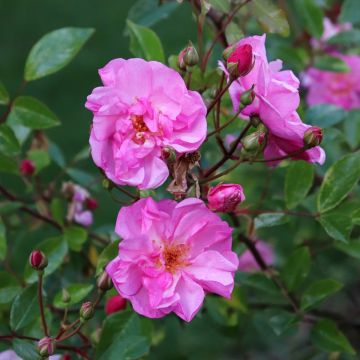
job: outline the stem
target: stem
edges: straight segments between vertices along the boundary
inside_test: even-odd
[[[130,192],[123,188],[119,186],[114,186],[115,188],[129,197],[135,200],[135,201],[139,200],[139,197],[135,195],[134,195]]]
[[[206,140],[210,137],[218,133],[219,133],[225,128],[229,125],[235,120],[236,120],[243,109],[244,108],[240,108],[236,114],[229,120],[222,125],[216,129],[208,133]]]
[[[44,312],[43,299],[42,291],[43,285],[42,286],[43,280],[43,271],[38,271],[38,301],[40,309],[41,320],[45,336],[47,337],[49,336],[48,329]]]
[[[191,82],[192,78],[192,71],[188,71],[188,75],[186,83],[187,88],[190,89]]]
[[[269,159],[259,159],[245,158],[241,161],[245,162],[249,162],[264,163],[270,162],[279,161],[295,157],[296,156],[301,154],[309,149],[308,147],[304,147],[300,149],[291,153],[282,156]]]
[[[208,107],[207,110],[207,115],[209,114],[212,109],[213,109],[216,104],[221,98],[229,88],[234,80],[230,80],[224,88],[219,92],[217,94],[215,98]]]

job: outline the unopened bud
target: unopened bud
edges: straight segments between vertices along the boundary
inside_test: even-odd
[[[323,136],[323,132],[322,128],[314,126],[307,129],[304,134],[304,146],[310,148],[317,146],[322,142]]]
[[[245,152],[253,154],[263,150],[264,149],[266,145],[267,135],[266,129],[264,126],[260,125],[258,130],[246,136],[242,141],[242,147],[243,145],[242,151]]]
[[[29,177],[33,175],[36,169],[36,167],[34,163],[30,160],[28,159],[26,159],[21,161],[19,169],[20,173],[24,176],[29,176]]]
[[[220,184],[210,189],[207,196],[209,208],[214,211],[218,211],[227,213],[234,211],[241,202],[245,200],[245,197],[242,186],[238,184]]]
[[[92,318],[94,313],[94,309],[93,304],[89,301],[84,303],[83,303],[80,309],[80,320],[83,322],[88,320]]]
[[[38,343],[38,351],[40,355],[42,358],[46,358],[50,356],[54,353],[55,345],[55,344],[52,338],[48,337],[43,337],[45,338],[40,339]]]
[[[183,60],[185,64],[186,65],[190,67],[197,65],[199,61],[199,57],[197,52],[195,48],[192,44],[191,42],[190,42],[186,52],[184,55]]]
[[[100,290],[105,291],[110,290],[113,286],[112,280],[105,270],[99,276],[97,279],[97,286]]]
[[[231,45],[226,48],[225,49],[222,54],[224,60],[227,61],[228,59],[235,50],[236,49],[236,45]]]
[[[115,296],[110,297],[107,301],[105,305],[105,313],[108,315],[125,309],[126,308],[127,302],[123,297],[119,295],[115,295]]]
[[[254,58],[251,44],[245,44],[237,47],[231,54],[227,60],[227,68],[231,76],[235,79],[241,76],[247,75],[252,69],[254,65]],[[236,66],[232,65],[235,64]]]
[[[257,115],[251,115],[250,117],[250,121],[253,127],[257,128],[262,122],[261,121],[260,117]]]
[[[29,257],[29,262],[32,268],[39,271],[43,270],[48,265],[48,261],[47,258],[44,253],[39,250],[36,250],[32,251]]]
[[[250,105],[253,101],[255,97],[254,86],[251,87],[251,88],[243,92],[240,96],[240,102],[244,107]]]
[[[62,302],[66,304],[70,302],[71,301],[71,297],[69,293],[66,289],[63,289],[62,292],[62,299],[61,297]]]
[[[94,210],[98,207],[98,203],[97,203],[96,199],[92,198],[87,198],[85,202],[86,207],[90,210]]]
[[[103,178],[102,185],[103,187],[108,190],[111,190],[112,186],[113,186],[111,182],[111,181],[106,178],[104,180]]]
[[[176,154],[175,150],[172,147],[166,146],[162,148],[161,153],[162,159],[169,163],[172,163],[176,161]]]

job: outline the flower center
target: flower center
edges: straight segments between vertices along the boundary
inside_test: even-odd
[[[165,246],[163,253],[163,257],[165,262],[165,267],[167,271],[173,273],[180,267],[182,267],[188,265],[188,263],[186,260],[186,256],[188,252],[189,248],[188,246],[183,244],[178,244],[180,245],[170,246]]]
[[[149,130],[146,124],[145,123],[142,115],[132,115],[131,118],[132,124],[134,129],[136,133],[141,132],[148,132]]]

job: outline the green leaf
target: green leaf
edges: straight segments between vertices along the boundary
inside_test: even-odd
[[[352,217],[352,221],[354,225],[359,225],[360,227],[360,208],[356,210],[352,213],[351,219]]]
[[[310,189],[312,185],[314,176],[314,166],[304,161],[297,161],[291,163],[287,170],[285,180],[285,201],[288,208],[293,208],[304,200]]]
[[[341,11],[339,18],[339,22],[343,22],[360,23],[360,19],[359,4],[358,0],[345,0],[342,6]]]
[[[297,289],[302,283],[306,278],[310,270],[310,255],[309,251],[307,247],[301,247],[293,252],[289,257],[286,262],[281,273],[282,278],[284,281],[287,288],[291,291]]]
[[[39,172],[50,164],[50,159],[49,155],[47,151],[35,149],[36,150],[30,150],[28,153],[28,158],[34,162],[36,169],[35,174],[38,174]]]
[[[77,54],[85,43],[94,32],[94,29],[90,28],[81,28],[69,27],[55,30],[43,36],[33,47],[30,52],[26,61],[25,68],[24,77],[26,81],[35,80],[54,73],[60,70],[68,64]]]
[[[316,323],[312,329],[311,334],[311,339],[314,344],[320,349],[327,352],[346,352],[355,355],[356,353],[354,349],[348,340],[342,332],[337,328],[336,324],[332,320],[326,319],[322,319]]]
[[[323,128],[327,128],[337,124],[344,120],[346,115],[346,111],[345,110],[334,105],[325,104],[316,105],[311,107],[307,110],[305,116],[307,124],[308,123],[311,125],[315,125],[319,126]]]
[[[81,251],[82,247],[82,245],[86,242],[87,238],[87,231],[83,228],[79,226],[69,226],[71,227],[67,227],[64,231],[64,238],[68,245],[70,249],[77,252]]]
[[[248,287],[253,288],[260,291],[269,294],[267,295],[279,296],[280,294],[279,290],[274,284],[274,283],[265,276],[264,275],[259,273],[260,274],[252,274],[247,277],[241,281],[241,284]]]
[[[18,175],[19,174],[18,165],[16,161],[11,157],[4,155],[0,153],[0,172]]]
[[[223,326],[236,326],[238,322],[238,313],[235,311],[230,311],[233,309],[229,306],[229,302],[222,298],[213,296],[207,296],[205,301],[205,305],[206,309],[213,320],[217,323]]]
[[[71,298],[70,302],[69,302],[65,304],[62,300],[62,291],[59,291],[56,295],[53,303],[55,307],[60,308],[64,308],[72,306],[81,301],[92,291],[93,287],[93,285],[83,284],[71,284],[65,287],[65,288],[68,292]]]
[[[17,295],[11,307],[10,316],[10,326],[12,330],[16,331],[28,325],[35,320],[40,315],[37,294],[37,284],[34,284],[24,289],[21,293]]]
[[[212,7],[218,11],[223,12],[227,14],[230,10],[230,2],[226,0],[208,0]]]
[[[60,122],[54,113],[44,104],[38,100],[32,97],[26,96],[19,96],[15,101],[9,116],[10,118],[14,118],[11,121],[16,123],[32,129],[45,129],[60,125]]]
[[[343,124],[344,126],[344,131],[346,139],[352,150],[355,150],[360,144],[360,110],[358,109],[354,109],[350,111],[349,111],[345,119]]]
[[[345,156],[333,164],[326,173],[318,195],[317,202],[318,212],[324,213],[334,208],[341,203],[341,202],[349,193],[357,183],[360,177],[360,152],[356,152]]]
[[[62,263],[68,251],[68,247],[62,236],[53,237],[46,240],[37,245],[37,249],[41,250],[48,258],[48,265],[44,271],[44,276],[47,276],[53,273]],[[26,283],[33,283],[37,281],[37,272],[31,268],[31,266],[27,263],[25,267],[24,276]]]
[[[315,58],[314,67],[322,70],[336,72],[348,72],[351,70],[350,69],[346,62],[337,57],[328,55],[322,55]]]
[[[0,152],[4,153],[4,154],[9,156],[13,156],[18,154],[20,150],[20,146],[18,141],[13,131],[9,126],[5,124],[1,124],[0,127]]]
[[[137,0],[134,4],[129,11],[127,18],[132,21],[132,22],[146,27],[150,27],[160,21],[167,18],[181,5],[177,2],[166,2],[160,5],[158,0]]]
[[[279,309],[268,309],[264,312],[267,319],[268,323],[276,335],[279,336],[285,332],[293,326],[296,322],[297,321],[297,317],[293,314],[287,311]]]
[[[155,32],[150,29],[136,24],[129,20],[127,20],[127,26],[129,30],[130,36],[130,50],[135,56],[143,58],[147,60],[156,60],[160,62],[165,62],[165,58],[164,53],[161,42]]]
[[[311,308],[315,307],[321,303],[321,302],[341,289],[343,285],[337,281],[330,279],[325,279],[314,282],[310,285],[305,291],[302,296],[301,301],[301,310],[307,310]]]
[[[49,150],[48,152],[51,159],[61,168],[65,167],[66,163],[64,155],[62,151],[59,147],[59,146],[54,143],[55,142],[50,142],[49,146]]]
[[[18,356],[23,360],[40,360],[41,358],[38,352],[37,347],[37,342],[28,340],[20,339],[15,338],[12,342],[13,349]]]
[[[22,204],[20,202],[6,201],[2,201],[4,202],[0,202],[0,215],[10,214],[21,207],[22,207]]]
[[[327,234],[336,240],[344,242],[348,242],[352,229],[353,225],[351,217],[347,215],[340,212],[322,214],[320,218],[317,218],[323,227]]]
[[[100,274],[100,273],[108,263],[109,261],[113,259],[118,255],[118,251],[119,241],[115,241],[108,245],[107,246],[101,253],[98,258],[96,268],[96,276]]]
[[[339,33],[336,34],[327,40],[327,43],[333,45],[337,45],[349,47],[356,45],[360,42],[360,30],[358,29],[350,29],[352,30],[343,31]]]
[[[0,219],[0,260],[4,260],[6,256],[7,250],[6,231],[5,225],[3,222],[1,216]]]
[[[21,288],[18,283],[16,279],[10,274],[4,271],[0,271],[0,304],[5,304],[9,303],[13,300],[16,295],[18,295],[21,290]]]
[[[86,187],[93,183],[94,177],[88,173],[82,170],[73,168],[67,168],[66,173],[74,180],[81,185],[85,186]]]
[[[252,0],[249,4],[249,8],[256,19],[260,24],[266,32],[277,33],[284,36],[288,36],[290,31],[288,22],[285,15],[284,11],[275,5],[272,1],[268,0]]]
[[[339,250],[355,258],[360,260],[360,240],[354,240],[347,243],[336,243],[335,247]]]
[[[316,4],[313,0],[296,0],[297,15],[299,16],[308,32],[313,36],[317,38],[321,37],[323,33],[323,13],[321,7]]]
[[[62,225],[65,217],[65,214],[63,202],[61,199],[57,198],[53,198],[50,206],[51,212],[53,219]]]
[[[9,103],[10,99],[9,95],[3,83],[0,80],[0,104],[3,105],[7,105]]]
[[[240,26],[233,22],[232,22],[226,27],[225,32],[226,39],[229,44],[233,44],[237,42],[244,37],[244,34],[240,27]]]
[[[138,315],[131,311],[122,311],[114,314],[106,318],[103,327],[100,340],[96,350],[96,354],[95,358],[99,360],[118,359],[128,359],[126,360],[138,359],[144,356],[148,353],[150,345],[148,337],[144,333],[141,326],[141,319]]]
[[[266,227],[271,227],[285,224],[289,221],[289,217],[284,214],[280,213],[266,213],[260,215],[255,218],[255,228],[258,229]]]

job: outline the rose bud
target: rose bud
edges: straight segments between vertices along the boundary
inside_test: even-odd
[[[267,134],[266,128],[262,125],[259,125],[258,130],[250,134],[243,138],[243,140],[241,141],[243,152],[252,153],[257,153],[265,148],[266,144]]]
[[[184,49],[179,53],[178,58],[178,66],[181,70],[186,71],[186,65],[184,61],[184,57],[186,53],[187,49],[186,47],[185,49]]]
[[[83,322],[88,320],[92,318],[94,313],[94,309],[93,304],[89,301],[84,303],[83,303],[80,309],[80,320]]]
[[[88,198],[85,200],[85,204],[87,208],[88,209],[93,211],[93,210],[97,209],[98,205],[97,201],[95,200],[97,199],[92,198]]]
[[[118,295],[114,296],[113,296],[108,299],[105,305],[105,313],[108,315],[125,309],[127,304],[127,301],[122,296]]]
[[[71,355],[68,353],[64,353],[62,357],[61,356],[61,360],[71,360]]]
[[[185,54],[183,59],[185,64],[190,67],[197,65],[199,61],[199,57],[197,52],[195,48],[192,44],[191,41],[190,43]]]
[[[207,196],[209,208],[214,211],[224,212],[226,213],[234,211],[241,202],[245,200],[245,196],[243,192],[243,188],[238,184],[220,184],[210,189]]]
[[[247,106],[251,104],[255,98],[254,86],[251,87],[251,88],[243,92],[240,96],[240,102],[243,107]]]
[[[44,337],[38,341],[38,351],[40,355],[42,358],[46,358],[52,355],[54,352],[55,345],[53,341],[54,340],[49,337]]]
[[[112,280],[106,272],[107,271],[103,271],[99,276],[97,279],[97,286],[100,290],[105,291],[110,290],[113,286]]]
[[[317,146],[322,142],[323,136],[323,132],[322,128],[314,126],[307,129],[304,134],[304,146],[308,148],[311,148]]]
[[[222,54],[223,56],[223,58],[226,62],[228,59],[235,50],[236,49],[236,45],[231,45],[226,48],[225,49]]]
[[[262,123],[260,117],[256,114],[254,114],[250,116],[250,121],[253,127],[257,128],[261,123]]]
[[[232,53],[227,60],[227,68],[231,76],[235,79],[241,76],[245,76],[252,70],[253,66],[253,55],[252,46],[248,44],[244,44],[236,48]]]
[[[34,173],[36,169],[35,165],[31,160],[27,159],[21,161],[19,169],[21,174],[24,176],[32,176]]]
[[[40,271],[44,269],[48,265],[48,261],[47,258],[44,253],[39,250],[35,250],[33,251],[32,251],[29,257],[29,262],[31,267],[36,270]]]
[[[175,150],[172,147],[166,146],[164,147],[163,147],[161,151],[161,155],[162,159],[169,163],[174,163],[176,160],[176,154]]]

